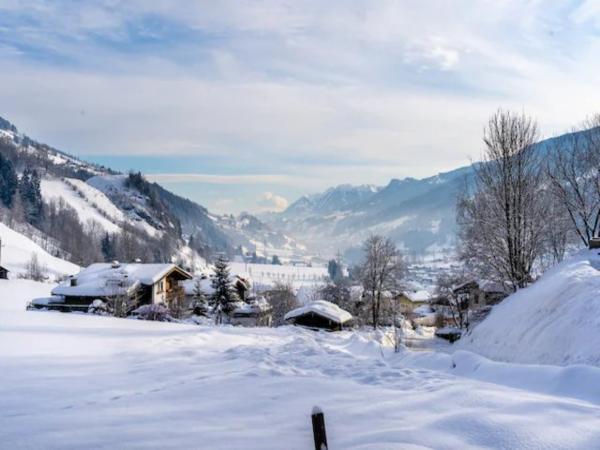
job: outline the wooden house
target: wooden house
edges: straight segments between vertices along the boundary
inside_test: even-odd
[[[332,303],[322,300],[318,300],[289,312],[284,316],[284,320],[290,324],[302,326],[313,329],[323,329],[331,331],[339,331],[352,322],[353,318],[351,314]]]
[[[7,280],[8,278],[8,276],[9,270],[1,266],[0,267],[0,279],[4,279]]]
[[[509,295],[510,291],[509,287],[500,283],[487,280],[471,280],[453,288],[453,294],[459,301],[463,302],[468,309],[475,310],[482,309],[497,304]]]
[[[167,306],[173,306],[174,302],[183,302],[184,296],[184,290],[180,283],[193,277],[175,264],[146,264],[138,263],[124,264],[114,263],[99,263],[93,264],[63,282],[52,290],[52,295],[64,298],[64,304],[68,306],[69,310],[86,310],[94,300],[99,299],[110,303],[118,299],[124,299],[130,304],[132,309],[145,304],[163,304]]]

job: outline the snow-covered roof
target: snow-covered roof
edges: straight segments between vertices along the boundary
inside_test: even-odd
[[[342,309],[336,305],[330,302],[322,300],[318,300],[301,307],[288,312],[284,317],[284,320],[288,320],[309,313],[313,313],[319,315],[339,324],[343,324],[353,319],[352,315],[348,312]]]
[[[268,311],[272,309],[272,307],[267,300],[263,297],[258,297],[251,303],[239,302],[232,314],[254,314]]]
[[[431,295],[428,291],[424,290],[420,290],[416,291],[407,291],[403,292],[403,294],[406,298],[412,302],[418,303],[429,302],[431,299]]]
[[[187,277],[192,277],[174,264],[148,264],[136,263],[115,265],[108,263],[95,263],[84,269],[72,278],[76,280],[75,285],[72,285],[72,279],[68,279],[52,290],[52,295],[85,296],[110,296],[128,294],[138,288],[140,284],[145,285],[151,285],[157,282],[173,270],[177,270]]]

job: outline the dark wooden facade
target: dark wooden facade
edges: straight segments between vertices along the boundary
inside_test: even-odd
[[[343,327],[339,322],[333,321],[321,315],[317,314],[313,312],[306,312],[306,313],[292,318],[288,320],[291,324],[302,326],[313,329],[322,329],[330,331],[341,331]]]
[[[0,266],[0,279],[8,279],[8,269],[4,268],[5,267]]]

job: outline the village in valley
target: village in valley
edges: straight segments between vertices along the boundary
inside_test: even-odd
[[[0,350],[0,449],[280,449],[351,450],[428,449],[599,449],[600,443],[600,87],[597,80],[600,13],[592,1],[579,0],[562,5],[547,2],[294,2],[262,1],[84,2],[0,2]]]

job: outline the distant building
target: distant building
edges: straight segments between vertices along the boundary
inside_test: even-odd
[[[400,313],[404,314],[408,314],[412,313],[418,308],[429,304],[431,300],[431,296],[429,292],[424,290],[417,291],[404,291],[397,295],[395,300],[399,303],[399,307]]]
[[[113,263],[99,263],[93,264],[68,279],[52,290],[52,295],[62,297],[69,310],[86,310],[97,299],[109,302],[119,298],[126,298],[134,308],[146,304],[163,304],[168,306],[177,301],[183,301],[184,291],[180,285],[182,281],[192,279],[191,275],[179,267],[173,264],[144,264],[140,263],[122,264],[115,262]]]
[[[510,288],[506,285],[497,282],[486,280],[471,280],[453,288],[453,294],[460,302],[465,304],[469,309],[474,310],[483,309],[499,303],[510,294]]]
[[[4,268],[5,267],[0,266],[0,279],[4,279],[7,280],[8,278],[8,273],[9,273],[8,269]]]
[[[255,299],[249,299],[248,303],[244,303],[240,302],[240,305],[234,309],[230,316],[230,322],[232,325],[236,325],[248,327],[254,327],[261,326],[270,327],[272,324],[272,314],[273,308],[263,296]]]

